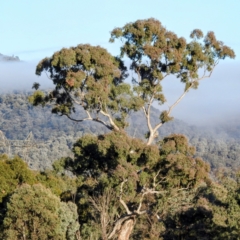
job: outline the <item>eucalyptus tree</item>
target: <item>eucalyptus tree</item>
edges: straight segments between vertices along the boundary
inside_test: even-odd
[[[36,184],[31,186],[27,184],[24,184],[16,189],[11,196],[7,205],[6,214],[3,223],[3,231],[4,239],[45,239],[77,239],[79,226],[77,219],[77,206],[73,203],[68,203],[60,202],[60,199],[51,192],[51,191],[40,184]]]
[[[105,49],[98,46],[93,46],[87,44],[83,45],[78,45],[77,47],[65,48],[55,53],[50,58],[46,58],[39,62],[36,68],[36,74],[40,75],[45,71],[55,86],[54,90],[47,93],[38,90],[40,84],[35,82],[33,86],[36,90],[28,100],[35,106],[40,105],[44,106],[47,104],[52,104],[52,112],[61,116],[65,116],[76,122],[81,122],[89,120],[101,123],[109,129],[118,131],[126,125],[125,119],[128,112],[133,109],[138,109],[139,101],[133,96],[130,85],[123,82],[127,75],[126,68],[120,59],[111,55]],[[85,109],[85,116],[77,116],[78,108]]]
[[[35,74],[40,75],[45,71],[55,86],[54,90],[47,93],[38,90],[40,85],[36,82],[33,86],[36,90],[29,100],[35,105],[53,104],[52,112],[67,117],[72,120],[78,122],[89,120],[101,123],[109,129],[117,131],[127,126],[126,117],[129,111],[143,108],[149,132],[148,137],[148,145],[152,144],[161,126],[172,119],[171,112],[191,89],[197,89],[200,81],[211,76],[213,71],[220,61],[228,57],[235,58],[234,51],[216,38],[214,32],[209,32],[204,36],[202,30],[194,29],[190,35],[191,41],[187,42],[185,38],[179,37],[174,33],[166,29],[158,20],[152,18],[145,20],[139,20],[133,23],[129,23],[121,28],[115,28],[111,33],[110,43],[121,38],[122,45],[119,57],[114,57],[103,48],[83,44],[56,52],[52,57],[43,59],[37,66]],[[161,85],[162,81],[170,75],[176,76],[185,86],[183,93],[177,99],[167,110],[161,112],[158,122],[154,127],[151,120],[151,108],[154,102],[163,104],[167,101]],[[130,69],[136,73],[137,77],[133,79],[133,87],[123,82],[127,75],[127,69],[121,59],[125,56],[131,61]],[[77,116],[76,112],[80,106],[85,110],[85,116]]]
[[[133,79],[134,89],[135,95],[142,99],[142,106],[146,119],[149,131],[148,144],[151,144],[156,136],[160,127],[166,122],[172,120],[171,113],[172,111],[189,91],[191,89],[197,89],[201,80],[211,77],[213,71],[220,61],[228,57],[233,59],[235,56],[234,51],[220,41],[216,39],[214,32],[210,31],[205,36],[201,30],[197,29],[193,30],[190,35],[191,40],[189,43],[184,37],[178,37],[175,33],[168,30],[156,19],[151,18],[146,20],[139,20],[135,22],[127,24],[121,28],[115,28],[111,33],[110,42],[114,42],[116,39],[120,39],[122,43],[120,54],[121,59],[126,56],[131,61],[130,68],[136,73],[137,77]],[[185,86],[183,93],[177,99],[167,110],[161,112],[158,122],[154,127],[151,122],[151,108],[153,103],[163,104],[167,101],[164,95],[161,84],[164,79],[171,75],[176,76]]]
[[[70,171],[80,179],[82,184],[78,190],[77,198],[79,213],[79,219],[81,227],[81,235],[83,239],[116,239],[120,240],[135,239],[159,239],[163,232],[165,219],[171,214],[177,213],[182,208],[188,209],[192,207],[192,202],[198,194],[200,188],[208,186],[211,182],[209,176],[210,166],[199,158],[194,158],[194,147],[189,146],[187,139],[182,135],[172,135],[163,139],[159,146],[155,145],[148,145],[139,139],[129,137],[123,132],[112,132],[100,136],[86,135],[81,138],[75,143],[73,148],[74,158],[61,159],[53,164],[54,169],[61,172],[62,167]]]

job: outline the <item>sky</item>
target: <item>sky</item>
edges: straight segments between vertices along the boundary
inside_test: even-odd
[[[238,70],[240,66],[240,32],[239,28],[240,18],[240,1],[234,0],[223,1],[207,0],[150,0],[146,1],[140,0],[123,0],[119,1],[101,0],[33,0],[9,0],[0,2],[1,15],[0,20],[0,29],[1,33],[0,44],[0,53],[11,56],[18,56],[23,62],[21,66],[14,67],[7,65],[0,64],[0,89],[17,88],[25,88],[30,90],[32,83],[37,79],[40,83],[47,80],[43,78],[37,78],[34,74],[36,63],[45,57],[49,57],[55,52],[64,47],[69,47],[87,43],[94,45],[99,45],[105,48],[114,55],[119,55],[119,43],[109,44],[110,31],[117,27],[121,27],[128,23],[141,19],[154,18],[158,19],[166,28],[187,39],[191,31],[197,27],[205,33],[209,31],[214,31],[217,38],[233,49],[237,55],[235,60],[222,61],[214,72],[211,78],[201,83],[198,90],[192,90],[173,112],[174,116],[187,121],[200,124],[213,119],[225,119],[226,114],[240,114],[239,104],[240,100],[240,75]],[[174,79],[170,79],[163,84],[170,104],[180,95],[184,87]]]

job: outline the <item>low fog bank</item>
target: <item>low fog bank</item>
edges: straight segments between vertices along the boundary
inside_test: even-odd
[[[3,93],[15,91],[31,91],[33,83],[35,82],[39,82],[40,83],[42,88],[48,88],[53,86],[50,80],[44,74],[40,77],[36,75],[35,74],[35,69],[38,62],[33,61],[31,62],[25,62],[21,61],[19,62],[0,62],[0,92]]]
[[[231,122],[240,122],[240,73],[238,69],[240,66],[240,62],[223,62],[218,65],[212,75],[211,78],[202,80],[197,90],[192,89],[176,107],[172,112],[172,116],[193,125],[204,126],[206,125],[213,126],[221,124],[225,125]],[[50,79],[43,73],[40,77],[35,75],[35,69],[38,62],[36,61],[29,62],[8,62],[6,63],[0,62],[0,92],[2,93],[11,92],[15,90],[27,92],[32,90],[32,86],[34,82],[39,82],[41,85],[41,89],[44,89],[53,87]],[[167,98],[168,102],[162,106],[156,104],[153,106],[160,110],[166,109],[174,103],[182,93],[184,89],[184,85],[177,79],[171,78],[163,80],[163,91]]]
[[[212,126],[224,124],[238,120],[240,124],[240,71],[239,73],[240,62],[233,62],[221,63],[221,61],[214,71],[211,77],[200,81],[200,84],[197,90],[191,89],[180,103],[176,106],[172,112],[172,116],[182,120],[190,124],[202,126]],[[161,110],[166,109],[173,104],[184,91],[184,85],[178,79],[170,78],[163,81],[163,90],[166,94],[168,102],[162,106],[154,106]]]

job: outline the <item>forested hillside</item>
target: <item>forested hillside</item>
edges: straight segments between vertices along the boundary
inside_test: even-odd
[[[6,138],[1,135],[1,146],[2,152],[9,152],[9,155],[19,154],[29,165],[32,169],[42,169],[51,168],[52,163],[59,158],[70,155],[73,144],[78,138],[88,133],[96,135],[102,134],[107,132],[106,128],[100,124],[89,122],[75,123],[65,117],[60,117],[51,113],[51,109],[48,107],[43,108],[40,106],[36,108],[32,107],[28,102],[29,92],[14,92],[14,93],[2,94],[0,98],[0,105],[1,127],[0,129]],[[234,120],[226,125],[207,126],[203,127],[192,126],[180,120],[176,119],[165,124],[159,131],[159,140],[168,135],[174,133],[180,133],[186,135],[192,145],[196,147],[196,156],[202,157],[205,161],[209,162],[212,168],[227,167],[237,168],[240,164],[240,123]],[[146,123],[143,116],[143,112],[132,112],[129,117],[129,127],[126,129],[129,135],[136,138],[140,138],[144,140],[147,129]],[[152,112],[153,116],[153,120],[157,121],[159,114],[159,110],[155,109]],[[84,112],[80,112],[79,115],[84,114]]]
[[[124,240],[157,240],[240,239],[240,126],[238,117],[225,123],[198,127],[173,118],[172,111],[190,90],[197,89],[202,79],[209,78],[219,62],[227,58],[235,58],[234,51],[216,38],[213,31],[204,35],[200,29],[192,30],[189,41],[168,30],[156,19],[151,18],[134,22],[112,30],[110,42],[121,40],[120,56],[113,56],[104,48],[87,44],[80,44],[74,47],[64,48],[41,60],[36,67],[36,75],[46,74],[52,81],[51,89],[43,88],[39,82],[33,82],[33,92],[17,92],[0,95],[0,239],[9,240],[27,239],[40,240],[107,240],[111,239]],[[155,104],[164,105],[167,101],[161,82],[169,75],[178,78],[184,89],[174,102],[160,112],[154,108]],[[134,71],[132,85],[125,81],[129,75],[128,71]],[[126,57],[130,63],[129,69],[124,65]]]

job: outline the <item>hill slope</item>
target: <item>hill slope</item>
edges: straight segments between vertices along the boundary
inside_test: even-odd
[[[51,167],[53,161],[65,156],[71,156],[71,148],[73,143],[84,134],[102,134],[106,132],[106,128],[99,124],[89,122],[79,123],[75,123],[64,117],[59,117],[51,113],[51,109],[38,107],[34,108],[26,101],[29,93],[23,92],[16,92],[9,94],[2,94],[0,98],[0,148],[1,152],[6,152],[10,155],[18,154],[26,160],[31,168],[36,169],[45,169]],[[211,127],[212,128],[191,126],[180,120],[176,119],[173,121],[165,124],[159,131],[159,139],[172,133],[178,133],[186,135],[189,139],[191,144],[195,146],[197,151],[196,155],[200,156],[211,164],[212,168],[225,166],[235,168],[240,166],[240,126],[239,121],[234,121],[231,125]],[[146,123],[142,111],[131,114],[129,118],[130,127],[127,130],[129,135],[135,137],[144,139],[144,135],[147,131]],[[156,109],[152,109],[153,119],[157,120],[160,112]]]

